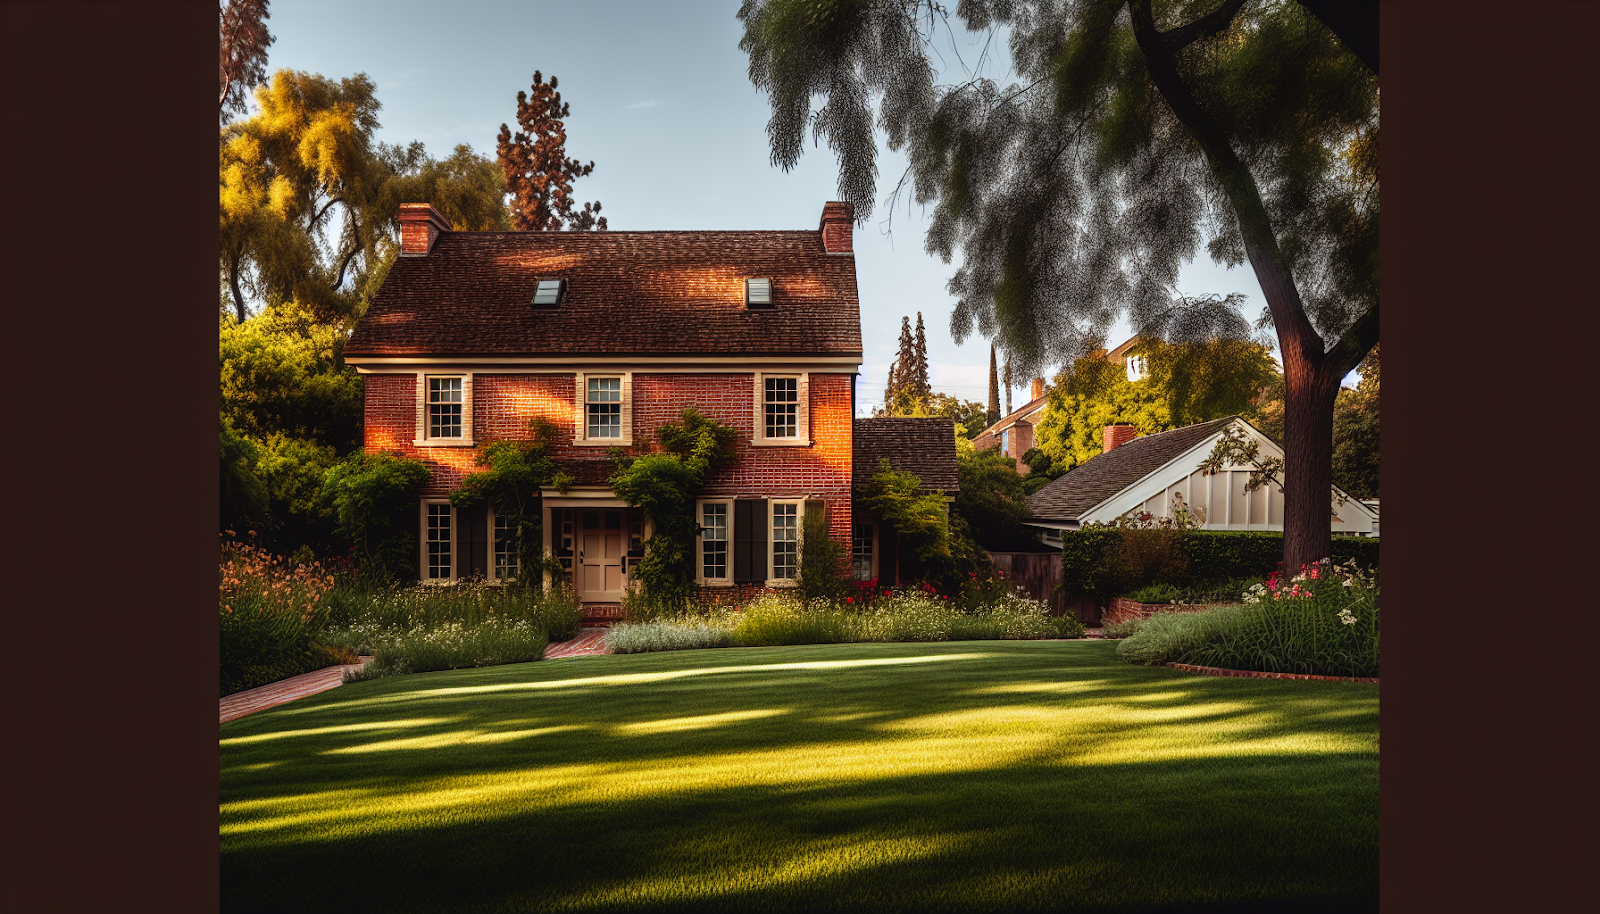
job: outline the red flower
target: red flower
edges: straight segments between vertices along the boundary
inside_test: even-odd
[[[847,604],[852,604],[855,602],[854,601],[853,597],[847,597],[847,601],[846,599]]]

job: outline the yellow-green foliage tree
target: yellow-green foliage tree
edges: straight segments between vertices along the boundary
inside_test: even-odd
[[[1146,356],[1150,376],[1142,380],[1129,381],[1123,363],[1113,364],[1100,354],[1078,360],[1054,379],[1045,416],[1035,429],[1035,447],[1049,459],[1048,472],[1059,475],[1102,453],[1104,426],[1121,423],[1133,425],[1143,436],[1231,415],[1250,413],[1261,391],[1278,377],[1269,349],[1257,343],[1232,340],[1169,344],[1157,339],[1142,339],[1128,354]]]
[[[445,161],[430,160],[420,142],[403,147],[375,142],[379,108],[375,84],[364,74],[340,80],[284,69],[256,91],[259,113],[222,129],[219,144],[220,283],[239,323],[264,305],[293,301],[321,322],[354,321],[394,254],[398,236],[397,208],[401,202],[432,202],[456,230],[509,229],[509,218],[503,202],[504,183],[497,164],[461,145]]]

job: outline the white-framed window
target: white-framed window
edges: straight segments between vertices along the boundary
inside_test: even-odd
[[[697,524],[700,529],[698,544],[697,565],[699,582],[703,585],[721,586],[733,584],[733,503],[731,499],[701,500],[697,502]]]
[[[473,446],[472,374],[433,374],[419,373],[417,377],[417,417],[415,446]]]
[[[745,283],[746,303],[748,307],[769,307],[772,303],[772,284],[770,278],[746,278]]]
[[[797,579],[800,557],[800,541],[804,512],[804,500],[775,500],[769,501],[769,586],[777,584],[791,584]]]
[[[520,540],[521,530],[514,518],[503,517],[493,511],[492,505],[490,509],[493,554],[492,573],[492,581],[512,581],[520,574]]]
[[[809,428],[809,373],[789,374],[757,372],[754,376],[754,431],[751,442],[758,446],[809,446],[811,442]]]
[[[632,446],[631,373],[619,373],[580,373],[576,375],[576,406],[574,444],[580,446]]]
[[[858,581],[868,581],[876,578],[875,545],[875,525],[871,523],[854,523],[852,531],[852,564],[853,578]]]
[[[424,499],[421,505],[420,529],[421,559],[420,578],[425,583],[449,583],[455,580],[455,520],[453,508],[448,499]]]

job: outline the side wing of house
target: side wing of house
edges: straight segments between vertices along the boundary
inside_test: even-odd
[[[1231,467],[1207,476],[1198,469],[1222,435],[1218,431],[1083,514],[1080,523],[1105,523],[1131,511],[1147,511],[1157,517],[1172,516],[1180,498],[1183,505],[1204,510],[1204,530],[1284,530],[1283,491],[1272,483],[1248,491],[1249,467]],[[1359,500],[1340,493],[1344,497],[1341,505],[1330,496],[1330,526],[1335,534],[1375,536],[1376,515]],[[1262,455],[1283,458],[1283,450],[1277,444],[1241,419],[1235,423],[1260,442]]]

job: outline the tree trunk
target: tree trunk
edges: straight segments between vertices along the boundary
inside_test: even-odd
[[[239,324],[241,325],[245,322],[247,315],[245,302],[240,289],[238,278],[241,256],[236,250],[230,259],[229,272],[229,280],[231,292],[233,297]]]
[[[1331,556],[1332,426],[1334,405],[1338,389],[1338,378],[1328,378],[1328,359],[1316,368],[1301,359],[1285,359],[1286,400],[1284,442],[1285,460],[1283,477],[1284,507],[1284,572],[1291,575],[1298,572],[1301,567]]]

